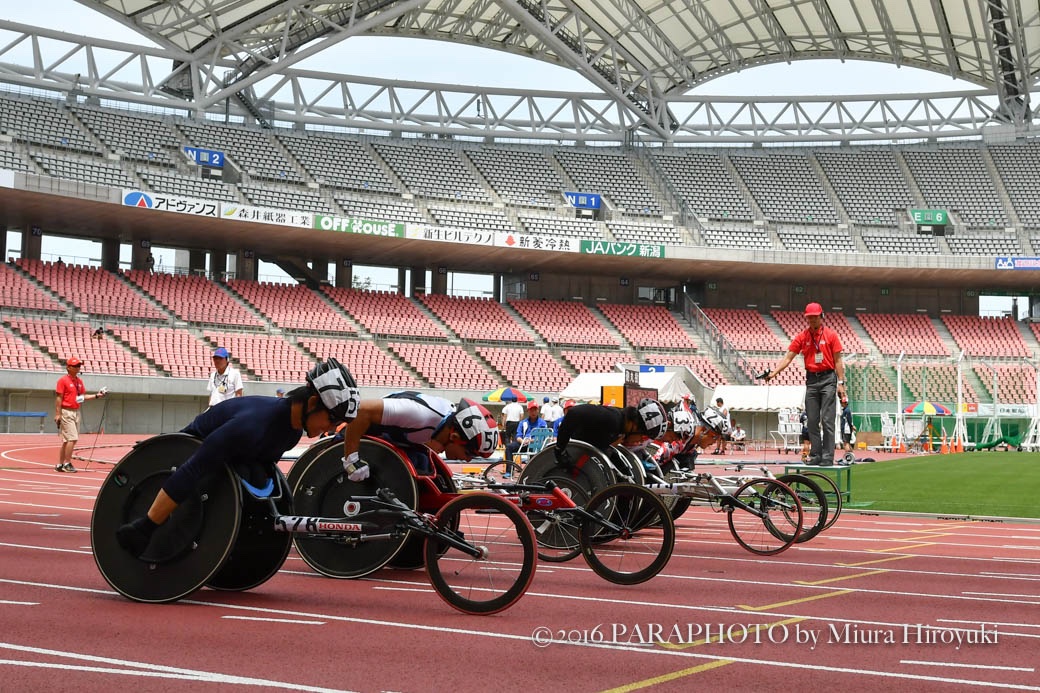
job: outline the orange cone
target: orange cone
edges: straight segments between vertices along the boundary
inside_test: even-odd
[[[964,453],[964,447],[962,438],[959,435],[956,440],[956,447],[954,452],[959,453]]]
[[[898,452],[903,453],[907,452],[907,449],[905,445],[904,441],[900,440],[898,442]]]
[[[941,444],[940,450],[940,454],[950,454],[950,448],[947,441],[945,434],[943,434]]]

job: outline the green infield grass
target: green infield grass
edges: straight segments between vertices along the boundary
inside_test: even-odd
[[[1040,518],[1040,453],[1010,452],[970,452],[950,455],[923,455],[869,464],[854,465],[853,469],[850,508],[960,515]]]

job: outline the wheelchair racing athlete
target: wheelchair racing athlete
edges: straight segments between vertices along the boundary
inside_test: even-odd
[[[203,440],[197,451],[168,478],[145,515],[119,527],[115,537],[122,548],[137,557],[145,551],[154,532],[199,483],[201,479],[221,465],[228,464],[241,473],[247,482],[262,485],[263,480],[249,478],[276,465],[284,452],[294,448],[305,431],[310,438],[333,429],[341,422],[348,422],[356,416],[361,401],[359,388],[349,370],[332,357],[307,372],[305,385],[292,390],[282,398],[251,396],[230,399],[215,405],[199,415],[181,431]]]
[[[430,451],[444,453],[448,460],[470,460],[475,456],[486,458],[494,454],[499,444],[499,434],[496,421],[487,409],[473,400],[462,398],[456,407],[446,399],[411,391],[405,391],[392,394],[380,399],[361,400],[356,417],[342,430],[344,445],[344,469],[351,481],[359,482],[369,478],[371,471],[369,465],[359,458],[360,441],[364,435],[380,438],[397,446],[406,454],[418,474],[427,475],[434,473],[429,457]]]
[[[668,429],[668,415],[666,409],[656,399],[642,399],[636,407],[628,406],[621,409],[609,406],[586,404],[574,406],[565,415],[559,427],[554,453],[557,464],[569,468],[574,465],[566,449],[572,438],[589,444],[606,454],[611,454],[611,445],[618,444],[631,449],[643,448],[650,440],[659,439]]]
[[[697,410],[695,405],[684,401],[670,412],[671,430],[666,433],[653,456],[654,461],[664,470],[670,465],[680,471],[692,471],[700,451],[711,445],[716,445],[728,432],[728,422],[725,416],[711,405],[702,413]]]

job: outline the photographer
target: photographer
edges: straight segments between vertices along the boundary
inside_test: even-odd
[[[70,357],[66,363],[67,374],[58,379],[56,387],[55,412],[54,422],[58,428],[62,443],[59,450],[59,462],[55,467],[55,471],[76,473],[77,469],[72,464],[73,452],[79,437],[79,430],[81,422],[80,407],[84,401],[103,398],[107,392],[107,388],[103,387],[95,394],[86,394],[85,384],[79,376],[82,365],[81,360],[76,357]]]

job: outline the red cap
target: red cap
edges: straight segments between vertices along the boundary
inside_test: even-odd
[[[564,403],[563,407],[565,410],[570,408],[576,405],[576,403],[573,399],[569,399]]]
[[[532,399],[528,403],[527,407],[529,410],[532,409],[539,409],[539,406],[537,402]]]
[[[805,309],[805,316],[821,316],[823,313],[823,309],[820,303],[808,303]]]
[[[82,364],[81,360],[76,357],[72,357],[67,360],[66,365],[72,367],[81,366]]]

